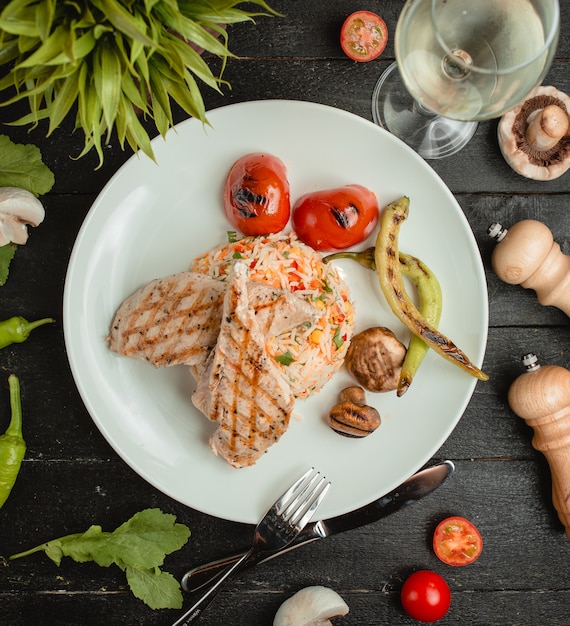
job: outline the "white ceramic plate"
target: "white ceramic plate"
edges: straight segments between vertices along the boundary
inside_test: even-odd
[[[486,284],[480,255],[466,218],[447,187],[421,158],[386,131],[355,115],[326,106],[296,101],[257,101],[223,107],[208,113],[212,128],[205,128],[194,119],[181,123],[166,138],[153,140],[158,165],[143,156],[133,156],[113,177],[92,206],[78,236],[70,262],[64,293],[64,324],[67,352],[78,389],[94,422],[119,455],[150,484],[178,501],[210,515],[255,524],[280,492],[311,465],[331,479],[332,487],[318,517],[337,515],[370,502],[396,487],[431,458],[461,418],[477,381],[430,351],[407,395],[368,394],[368,402],[376,406],[383,417],[380,429],[364,440],[350,440],[331,431],[323,418],[337,401],[339,391],[351,381],[342,371],[315,398],[297,402],[289,431],[254,467],[236,470],[211,452],[206,441],[214,427],[190,402],[195,383],[184,366],[157,370],[143,362],[120,357],[108,351],[106,336],[115,310],[128,295],[151,279],[188,269],[193,257],[226,240],[229,228],[220,203],[225,177],[232,163],[246,153],[264,151],[282,158],[288,169],[292,199],[310,191],[352,183],[365,185],[377,194],[381,207],[405,194],[411,198],[410,215],[401,228],[400,248],[421,258],[439,276],[445,300],[440,327],[480,366],[487,337],[488,308]],[[357,331],[373,325],[389,325],[404,342],[409,337],[381,297],[375,274],[348,260],[339,264],[356,302]]]

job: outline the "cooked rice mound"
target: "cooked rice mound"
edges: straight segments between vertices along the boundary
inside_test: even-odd
[[[291,387],[294,397],[304,398],[318,392],[342,365],[353,333],[354,321],[354,311],[350,300],[349,289],[333,266],[323,263],[320,256],[311,248],[300,241],[294,233],[245,238],[218,246],[194,260],[190,270],[203,273],[220,280],[228,280],[233,262],[240,259],[250,260],[250,278],[282,290],[288,290],[303,298],[319,311],[319,317],[316,323],[303,324],[276,337],[268,337],[267,350]]]

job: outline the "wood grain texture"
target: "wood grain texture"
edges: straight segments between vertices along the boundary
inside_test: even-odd
[[[453,459],[458,469],[443,487],[417,504],[372,525],[307,546],[241,575],[222,593],[201,619],[203,626],[270,626],[279,604],[303,586],[322,584],[337,590],[350,605],[350,615],[334,622],[340,626],[411,625],[415,623],[402,612],[398,593],[406,576],[417,568],[431,568],[445,576],[452,590],[452,608],[440,624],[567,626],[570,606],[570,543],[552,505],[550,472],[545,458],[531,446],[532,430],[508,408],[507,395],[511,383],[523,370],[519,359],[529,351],[539,354],[541,361],[570,368],[570,319],[559,310],[539,304],[533,291],[501,282],[491,269],[492,242],[485,232],[493,220],[508,226],[527,217],[547,223],[564,254],[570,254],[570,173],[548,184],[530,181],[514,173],[501,156],[496,139],[497,121],[481,123],[473,140],[458,156],[429,163],[454,193],[473,230],[485,266],[489,297],[489,335],[483,369],[490,374],[490,381],[478,384],[459,424],[431,460]],[[56,177],[55,189],[43,199],[48,217],[16,255],[7,284],[0,289],[1,317],[21,314],[29,319],[54,315],[56,326],[38,329],[26,343],[4,349],[0,354],[0,431],[9,411],[6,377],[13,371],[21,377],[28,450],[16,487],[0,513],[0,624],[8,626],[95,626],[165,626],[177,619],[178,611],[152,611],[130,594],[121,571],[64,560],[59,568],[42,554],[8,562],[8,555],[96,523],[110,531],[140,509],[158,506],[192,528],[189,544],[166,559],[165,569],[180,577],[188,567],[246,547],[253,528],[211,517],[186,507],[157,491],[128,467],[100,434],[81,400],[69,368],[63,334],[62,305],[65,276],[74,241],[92,203],[113,174],[131,156],[114,142],[105,148],[106,162],[98,170],[95,154],[75,161],[83,142],[70,120],[47,139],[43,123],[35,131],[7,125],[23,108],[0,109],[1,132],[22,143],[36,143]],[[230,47],[239,57],[229,61],[224,76],[233,86],[220,94],[204,91],[208,110],[241,101],[275,98],[312,101],[340,108],[371,120],[370,98],[377,78],[393,60],[393,40],[377,61],[357,65],[344,57],[337,42],[340,25],[348,13],[364,7],[356,1],[333,0],[312,2],[278,0],[271,5],[285,14],[285,18],[258,18],[255,23],[230,27]],[[451,513],[463,514],[478,525],[485,542],[482,557],[467,568],[452,568],[439,562],[430,548],[431,533],[439,520]],[[570,36],[563,26],[555,63],[544,82],[570,93]],[[402,0],[390,0],[368,7],[383,14],[392,36]],[[570,4],[561,3],[563,25],[570,25]],[[177,122],[187,116],[176,109]]]

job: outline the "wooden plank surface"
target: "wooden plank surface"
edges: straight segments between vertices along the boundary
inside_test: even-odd
[[[494,244],[485,233],[492,220],[508,226],[526,217],[546,222],[565,253],[570,254],[570,175],[548,183],[533,182],[515,174],[504,161],[496,144],[496,121],[481,123],[474,139],[459,155],[430,163],[454,193],[471,226],[480,249],[488,281],[490,329],[484,365],[492,380],[478,385],[461,421],[431,462],[452,458],[458,469],[448,482],[424,501],[375,524],[308,546],[250,571],[231,583],[200,620],[203,625],[269,626],[280,603],[303,586],[322,584],[337,590],[350,605],[350,615],[334,623],[356,626],[415,623],[400,608],[399,591],[405,577],[416,568],[431,568],[445,576],[453,593],[452,609],[440,624],[563,626],[570,622],[570,544],[552,506],[550,475],[545,458],[531,447],[532,431],[507,408],[507,388],[521,372],[520,356],[535,351],[542,361],[570,368],[570,320],[563,312],[539,305],[533,292],[502,283],[491,270],[490,260]],[[247,546],[252,527],[209,517],[182,505],[154,489],[127,466],[99,433],[81,400],[67,362],[61,315],[65,275],[74,241],[92,202],[128,156],[114,143],[105,149],[106,160],[99,170],[94,154],[79,160],[69,158],[81,151],[82,139],[68,121],[48,139],[43,126],[34,131],[2,124],[0,132],[21,143],[34,142],[57,177],[55,188],[44,198],[47,220],[17,252],[7,284],[0,289],[0,310],[4,318],[19,312],[30,319],[53,314],[58,320],[55,329],[39,331],[28,342],[1,351],[0,364],[4,377],[17,370],[22,381],[28,451],[15,489],[0,514],[0,624],[8,626],[168,625],[180,614],[176,611],[152,611],[130,594],[121,571],[63,560],[59,569],[42,554],[9,563],[6,556],[64,534],[82,531],[95,522],[110,530],[141,509],[155,506],[172,513],[191,528],[192,536],[186,548],[168,557],[165,569],[180,577],[188,567]],[[287,17],[257,20],[257,24],[244,24],[230,28],[230,46],[241,58],[229,61],[225,77],[233,86],[222,95],[204,91],[208,109],[249,100],[277,98],[312,101],[337,107],[371,120],[370,97],[378,76],[394,58],[392,41],[379,61],[359,65],[345,59],[338,45],[338,32],[345,15],[362,7],[359,3],[336,0],[308,2],[280,0],[271,4]],[[464,514],[477,524],[486,542],[482,557],[468,568],[449,568],[438,561],[429,547],[431,534],[438,520],[450,513]],[[557,57],[545,82],[570,93],[570,37],[563,27]],[[381,11],[392,33],[403,2],[389,0],[366,8]],[[0,425],[9,411],[8,398],[0,383]],[[8,122],[18,109],[0,110],[0,122]],[[562,3],[563,26],[570,24],[570,7]]]

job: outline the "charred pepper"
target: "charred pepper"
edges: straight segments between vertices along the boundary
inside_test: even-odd
[[[9,496],[17,478],[26,450],[26,445],[22,433],[22,413],[19,378],[12,374],[8,379],[10,393],[11,419],[10,423],[5,433],[0,436],[0,508],[2,507]]]
[[[407,218],[409,209],[409,198],[405,196],[384,208],[382,216],[380,229],[377,237],[375,249],[375,261],[381,289],[392,311],[409,330],[427,343],[433,350],[471,375],[481,380],[488,380],[489,377],[470,361],[466,354],[421,315],[405,291],[403,283],[398,250],[398,241],[400,225]]]
[[[54,318],[45,318],[33,322],[29,322],[22,317],[16,316],[0,322],[0,349],[8,346],[14,343],[21,343],[27,340],[32,330],[40,326],[51,323],[55,323]]]

